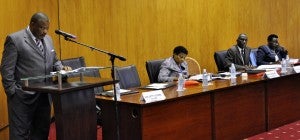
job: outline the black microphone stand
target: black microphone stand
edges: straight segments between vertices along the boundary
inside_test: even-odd
[[[117,58],[122,61],[126,61],[126,58],[122,56],[117,55],[103,50],[101,50],[92,46],[78,42],[69,38],[70,37],[64,36],[64,39],[67,41],[73,42],[80,45],[90,48],[92,51],[95,50],[102,53],[106,54],[110,56],[111,66],[112,64],[111,69],[111,74],[113,81],[114,95],[115,109],[115,113],[116,119],[115,117],[116,125],[116,130],[117,140],[120,140],[119,121],[119,116],[118,105],[116,93],[115,81],[116,83],[114,66],[115,68],[114,63],[115,58]]]

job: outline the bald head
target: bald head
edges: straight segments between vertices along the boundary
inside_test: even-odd
[[[240,33],[237,39],[243,38],[247,38],[247,35],[243,33],[241,35]]]
[[[43,39],[46,35],[48,31],[49,27],[49,20],[46,14],[42,13],[38,12],[40,13],[36,13],[31,17],[30,24],[29,23],[30,30],[35,37],[39,39]]]
[[[42,21],[45,21],[43,22],[48,21],[49,22],[48,16],[46,14],[39,12],[40,13],[35,13],[31,18],[30,23],[34,22],[35,23]]]
[[[237,45],[241,48],[242,48],[246,47],[248,38],[246,34],[242,33],[241,35],[240,33],[237,39]]]

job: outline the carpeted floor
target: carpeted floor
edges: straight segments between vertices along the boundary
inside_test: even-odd
[[[293,123],[289,124],[283,126],[270,131],[259,134],[243,140],[300,140],[300,120]]]
[[[55,123],[53,122],[50,127],[50,130],[48,140],[56,140],[56,134]],[[97,126],[97,140],[102,140],[102,128],[99,126]]]
[[[283,126],[270,131],[259,134],[245,139],[243,140],[300,140],[300,119],[299,121],[289,124]],[[49,136],[48,140],[56,140],[56,136],[55,123],[52,123],[50,129]],[[102,129],[99,125],[97,128],[97,140],[102,140]]]

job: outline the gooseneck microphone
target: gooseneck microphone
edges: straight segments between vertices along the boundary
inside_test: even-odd
[[[64,36],[66,38],[76,39],[76,36],[69,33],[67,33],[63,31],[59,30],[55,30],[55,32],[56,34]]]

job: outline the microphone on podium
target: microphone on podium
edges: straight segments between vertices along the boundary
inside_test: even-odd
[[[62,31],[60,30],[55,30],[55,32],[56,34],[64,36],[66,38],[76,39],[76,36]]]

